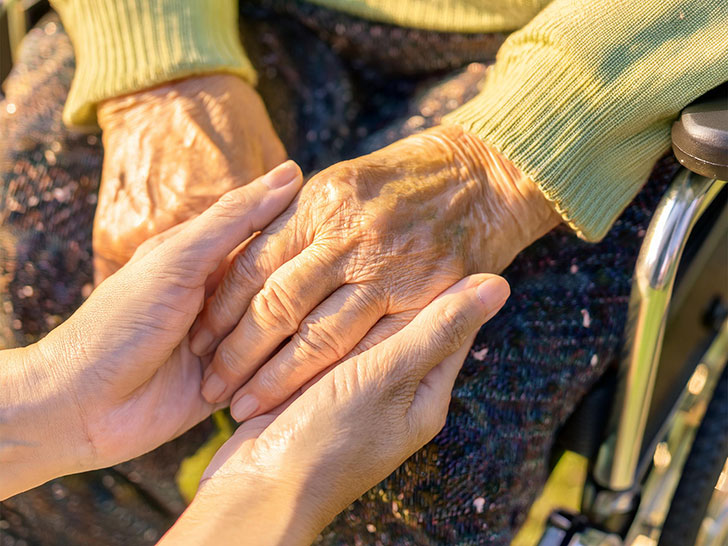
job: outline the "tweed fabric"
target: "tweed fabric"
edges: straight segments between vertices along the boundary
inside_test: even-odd
[[[654,207],[677,166],[669,158],[658,164],[645,187],[599,245],[579,241],[568,228],[558,228],[520,254],[504,274],[512,286],[512,296],[501,313],[480,331],[458,379],[445,430],[385,480],[344,511],[319,537],[319,544],[508,544],[545,480],[555,433],[582,396],[618,355],[632,272],[639,245]],[[19,66],[6,83],[7,98],[0,105],[0,187],[2,310],[0,329],[7,345],[31,343],[70,314],[91,289],[91,228],[102,155],[99,135],[78,134],[61,126],[61,112],[73,73],[72,48],[57,18],[50,16],[25,41]],[[275,126],[291,154],[309,172],[343,158],[365,152],[439,122],[443,115],[475,95],[487,65],[473,63],[451,71],[398,76],[389,68],[378,73],[376,62],[353,63],[328,39],[329,25],[357,23],[364,34],[373,30],[354,18],[331,19],[331,13],[275,13],[276,6],[259,4],[246,17],[246,48],[261,76],[260,89]],[[6,501],[0,507],[0,544],[147,544],[157,540],[184,507],[173,480],[181,459],[195,451],[211,429],[208,421],[172,443],[138,459],[110,469],[62,478]],[[377,39],[383,48],[395,28],[380,24]],[[299,51],[315,52],[315,67],[300,64]]]

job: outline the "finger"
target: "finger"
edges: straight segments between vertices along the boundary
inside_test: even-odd
[[[254,235],[236,247],[225,259],[221,261],[217,268],[208,278],[205,284],[205,301],[213,295],[215,291],[221,283],[231,264],[236,255],[241,252],[255,239],[255,235]]]
[[[308,247],[300,254],[284,264],[270,276],[259,293],[255,295],[240,322],[218,347],[202,387],[203,396],[211,402],[221,400],[229,396],[255,373],[281,343],[298,330],[300,324],[311,310],[336,290],[344,281],[344,270],[337,265],[337,259],[322,247],[314,244]]]
[[[367,333],[385,311],[380,299],[363,285],[344,285],[305,317],[297,332],[286,345],[257,371],[254,376],[234,394],[231,405],[231,413],[236,420],[242,421],[275,407],[287,399],[291,394],[324,369],[343,358]]]
[[[221,261],[236,247],[254,233],[267,225],[287,207],[299,189],[302,181],[302,175],[298,166],[292,161],[288,161],[249,184],[227,192],[214,204],[199,216],[191,221],[189,225],[160,246],[153,255],[163,264],[174,264],[204,279],[216,269]]]
[[[419,443],[423,445],[431,440],[445,425],[454,384],[477,333],[477,331],[471,334],[463,345],[454,353],[447,357],[428,372],[418,386],[408,414],[410,429],[419,432]]]
[[[387,339],[407,326],[417,314],[418,310],[410,310],[384,316],[368,331],[366,335],[342,360],[347,360],[352,357],[364,352]]]
[[[160,245],[171,238],[173,236],[187,228],[194,218],[190,218],[160,233],[153,236],[142,243],[137,249],[132,257],[129,261],[130,264],[137,262],[153,251]],[[245,243],[241,243],[234,251],[221,261],[216,270],[209,275],[205,282],[205,299],[211,295],[222,279],[234,255],[239,248],[244,247]]]
[[[218,285],[212,297],[208,300],[202,313],[193,327],[190,336],[191,342],[190,347],[195,354],[202,356],[212,353],[223,338],[237,325],[254,296],[261,290],[268,277],[282,265],[297,255],[312,242],[305,230],[299,230],[295,224],[295,206],[290,208],[284,213],[233,258],[222,280]]]
[[[448,396],[452,390],[456,379],[469,352],[475,338],[477,334],[477,330],[469,336],[464,344],[454,353],[446,358],[429,371],[423,378],[418,389],[416,396],[421,394],[426,395],[431,391],[433,392],[435,397],[439,398],[446,395]]]
[[[463,279],[441,294],[418,314],[407,326],[383,342],[363,354],[373,361],[371,373],[377,376],[389,375],[395,378],[415,379],[417,383],[437,364],[457,351],[473,333],[502,307],[511,292],[504,278],[494,275],[478,274]]]
[[[168,240],[175,235],[188,227],[193,219],[192,217],[160,233],[154,235],[140,244],[135,251],[128,263],[135,263],[144,257],[161,244]]]
[[[230,473],[243,473],[244,457],[236,457],[236,455],[247,442],[255,440],[275,419],[277,415],[267,414],[247,422],[243,425],[237,428],[231,437],[217,450],[204,471],[201,477],[198,489],[202,488],[207,480],[220,471],[224,464]]]
[[[220,263],[215,271],[209,275],[205,283],[205,300],[211,296],[214,292],[216,288],[222,280],[231,258],[228,258]]]
[[[230,438],[217,451],[204,471],[200,480],[200,489],[206,480],[214,475],[225,465],[227,474],[234,475],[240,475],[246,472],[248,463],[245,457],[235,457],[246,442],[257,439],[275,420],[286,409],[303,393],[297,392],[283,404],[273,410],[249,420],[238,427]]]

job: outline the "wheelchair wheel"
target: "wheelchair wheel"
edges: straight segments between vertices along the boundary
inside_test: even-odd
[[[695,544],[718,480],[728,457],[728,365],[722,373],[698,431],[669,510],[659,542],[659,546],[689,546]]]

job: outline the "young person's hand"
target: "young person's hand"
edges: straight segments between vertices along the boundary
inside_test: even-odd
[[[215,408],[201,397],[199,387],[205,362],[189,350],[187,332],[204,304],[207,282],[235,248],[275,218],[290,203],[303,182],[299,166],[289,161],[248,185],[228,192],[199,216],[147,241],[128,264],[104,281],[74,315],[38,343],[22,349],[3,352],[0,379],[0,499],[57,476],[110,465],[136,457],[172,439],[208,416]]]
[[[98,121],[103,131],[104,161],[98,204],[93,232],[94,265],[97,283],[123,265],[143,241],[203,211],[227,191],[246,184],[286,160],[286,153],[271,123],[262,100],[252,86],[235,75],[216,74],[189,78],[105,101],[98,107]]]
[[[433,438],[445,423],[454,382],[478,328],[501,308],[509,293],[508,284],[500,277],[481,274],[466,278],[444,292],[395,335],[368,350],[341,363],[321,375],[284,407],[246,421],[217,453],[203,476],[200,490],[186,512],[165,537],[161,544],[287,544],[310,544],[320,530],[342,509],[397,468],[406,458]]]

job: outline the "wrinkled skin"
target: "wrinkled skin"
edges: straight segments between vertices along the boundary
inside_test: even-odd
[[[441,291],[469,273],[500,271],[525,247],[559,223],[559,218],[538,188],[505,159],[473,135],[460,128],[442,126],[406,138],[369,155],[335,165],[313,177],[294,204],[231,262],[229,270],[192,331],[191,349],[198,355],[215,354],[201,391],[210,403],[226,399],[244,385],[233,397],[232,413],[239,421],[275,407],[311,377],[349,354],[368,348],[402,328]]]
[[[206,280],[238,245],[284,210],[303,182],[299,168],[290,160],[252,183],[229,192],[200,215],[144,242],[127,264],[100,285],[74,315],[37,344],[2,352],[4,366],[0,367],[0,459],[3,471],[0,500],[61,475],[106,466],[135,457],[186,430],[216,408],[203,399],[198,389],[204,361],[189,351],[187,331],[203,303]],[[214,457],[190,506],[161,542],[165,544],[240,544],[240,528],[249,542],[257,544],[308,544],[339,511],[401,464],[411,454],[431,439],[444,426],[453,384],[479,326],[498,312],[509,295],[509,286],[500,276],[479,274],[462,280],[444,292],[397,335],[313,379],[283,406],[244,423]]]
[[[216,408],[201,397],[199,387],[205,361],[189,350],[188,331],[204,303],[207,280],[236,247],[282,212],[295,196],[303,180],[299,167],[288,161],[259,180],[227,193],[200,216],[146,241],[128,263],[98,286],[77,312],[38,343],[22,349],[23,361],[15,365],[4,366],[0,383],[8,386],[0,400],[0,459],[4,477],[0,482],[0,499],[59,475],[109,466],[143,454],[172,439],[208,416]],[[5,446],[23,446],[24,451],[12,452],[9,461]],[[268,186],[272,181],[289,184],[273,189]]]
[[[244,529],[246,543],[265,545],[284,544],[289,545],[310,544],[318,533],[340,511],[398,467],[411,454],[433,438],[444,425],[455,380],[478,328],[501,308],[509,292],[507,283],[497,276],[480,274],[463,279],[440,295],[397,334],[365,352],[347,360],[321,376],[284,406],[243,423],[214,457],[203,476],[200,488],[191,505],[160,544],[240,544],[240,529]]]
[[[261,98],[251,86],[236,76],[220,74],[189,78],[103,102],[98,109],[98,121],[103,131],[104,161],[93,233],[94,266],[97,284],[129,260],[138,245],[150,237],[202,212],[227,191],[247,183],[284,161],[286,157],[285,151],[272,126]]]

